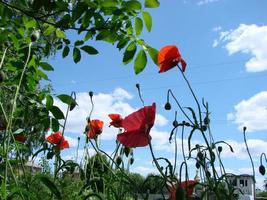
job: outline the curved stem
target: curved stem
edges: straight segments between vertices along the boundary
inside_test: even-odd
[[[182,70],[179,66],[178,64],[177,66],[180,71],[182,75],[182,76],[186,82],[188,87],[189,87],[190,90],[192,95],[193,95],[193,97],[197,105],[199,114],[200,125],[202,126],[202,121],[201,110],[200,105],[196,96],[188,80],[184,74]]]
[[[181,111],[184,115],[190,122],[191,124],[195,124],[193,122],[185,112],[184,110],[179,103],[179,102],[175,96],[174,95],[171,89],[169,89],[167,93],[167,99],[170,93],[171,95],[175,101]]]
[[[252,167],[253,173],[254,184],[255,182],[255,170],[253,161],[248,147],[246,136],[246,129],[244,126],[243,131],[243,136],[246,147],[247,152],[249,156]]]

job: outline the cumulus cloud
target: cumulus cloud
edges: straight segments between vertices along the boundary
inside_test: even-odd
[[[92,114],[91,119],[100,119],[104,121],[104,130],[101,135],[101,139],[106,140],[111,140],[115,138],[117,134],[117,129],[113,128],[114,127],[109,127],[110,120],[108,116],[109,113],[119,113],[124,117],[138,109],[131,106],[127,101],[128,101],[134,97],[131,94],[125,90],[121,88],[116,88],[113,92],[109,93],[102,93],[94,94],[93,98],[94,106],[94,110]],[[69,112],[68,120],[66,126],[66,132],[73,133],[77,136],[82,135],[87,122],[86,123],[86,119],[91,111],[91,106],[90,99],[88,93],[82,92],[84,93],[77,93],[76,96],[77,105],[73,111]],[[163,116],[157,113],[154,127],[161,126],[165,126],[169,121]],[[59,100],[55,99],[55,104],[63,111],[67,109],[66,105]]]
[[[259,26],[254,24],[248,25],[244,24],[240,24],[238,28],[233,30],[225,31],[220,32],[220,35],[218,39],[214,40],[213,47],[217,47],[220,44],[224,44],[226,49],[230,55],[237,53],[243,53],[251,55],[251,58],[247,61],[245,65],[248,72],[258,72],[267,70],[267,45],[266,47],[267,39],[267,26]]]
[[[263,91],[263,92],[258,93],[250,98],[245,100],[243,100],[236,105],[234,106],[235,111],[227,115],[227,119],[232,121],[238,125],[239,129],[241,129],[245,126],[247,127],[247,131],[249,132],[253,132],[258,131],[267,130],[267,91]]]

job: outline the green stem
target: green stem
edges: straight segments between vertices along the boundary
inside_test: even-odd
[[[256,182],[255,179],[255,170],[254,165],[251,154],[250,153],[247,142],[246,135],[246,127],[244,127],[243,130],[243,136],[246,147],[247,152],[249,156],[252,167],[253,173],[254,184]]]
[[[8,158],[10,142],[10,139],[12,138],[15,142],[15,139],[11,129],[15,110],[16,110],[16,103],[19,93],[19,92],[22,82],[30,57],[31,53],[31,49],[32,43],[30,43],[28,49],[28,55],[25,63],[24,66],[22,73],[20,77],[19,83],[15,92],[15,96],[14,97],[12,106],[11,115],[10,115],[6,129],[8,133],[7,141],[7,145],[5,151],[6,161],[5,170],[4,183],[5,199],[6,197],[6,187],[7,183],[8,169],[7,171],[8,166],[7,166],[9,161]],[[22,166],[24,172],[24,168],[23,163],[22,161]],[[17,145],[15,145],[17,149],[18,151]],[[9,137],[11,136],[11,138]]]
[[[200,105],[196,96],[188,80],[184,74],[184,73],[181,68],[177,65],[177,66],[180,71],[182,75],[182,76],[186,82],[188,87],[189,87],[191,94],[192,94],[195,101],[197,105],[199,114],[200,125],[202,126],[202,121],[201,110]]]
[[[2,68],[3,62],[5,58],[6,53],[8,48],[4,48],[6,49],[4,50],[2,58],[0,64],[0,70]]]

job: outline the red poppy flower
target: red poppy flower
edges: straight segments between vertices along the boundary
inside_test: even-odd
[[[58,131],[59,132],[56,132],[47,137],[46,140],[47,141],[52,144],[57,145],[55,146],[61,150],[65,148],[69,148],[69,144],[67,140],[66,141],[63,135],[62,137],[62,133]]]
[[[88,127],[89,125],[89,131],[87,133],[87,137],[91,139],[95,138],[98,135],[102,133],[104,122],[100,120],[96,119],[89,121]]]
[[[122,127],[122,123],[123,119],[120,114],[110,114],[108,115],[109,117],[112,121],[110,122],[110,126],[114,126],[114,127],[118,128]]]
[[[14,136],[15,140],[22,143],[26,143],[25,142],[27,138],[22,134],[18,134]]]
[[[191,197],[193,193],[194,187],[197,183],[196,181],[192,180],[187,180],[189,181],[185,181],[181,182],[180,187],[184,190],[186,191],[187,189],[187,193],[186,195],[187,197]],[[177,185],[173,186],[170,189],[169,196],[169,200],[176,200],[176,195]]]
[[[153,102],[152,106],[146,106],[131,114],[126,117],[125,118],[122,122],[122,126],[125,130],[126,131],[122,133],[117,135],[117,140],[125,146],[128,147],[140,147],[148,145],[151,139],[151,137],[149,134],[150,130],[154,124],[156,111],[156,104],[154,103]]]
[[[158,64],[160,69],[159,73],[165,72],[171,69],[177,65],[179,63],[181,63],[182,67],[182,71],[184,72],[186,68],[186,63],[182,58],[178,48],[174,45],[168,45],[160,49],[158,56]]]

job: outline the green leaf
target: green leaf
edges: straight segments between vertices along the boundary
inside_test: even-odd
[[[137,10],[141,10],[142,6],[140,2],[135,0],[131,0],[126,2],[125,1],[124,8],[129,11]]]
[[[62,199],[61,194],[59,190],[55,184],[52,180],[50,180],[48,176],[43,174],[39,174],[35,176],[35,178],[41,181],[51,192],[52,193],[56,196],[57,199]]]
[[[148,52],[150,56],[154,63],[154,64],[158,65],[158,58],[157,60],[158,54],[158,50],[154,48],[150,47],[148,48]]]
[[[141,19],[138,17],[136,17],[135,20],[135,27],[136,35],[140,35],[143,29],[143,23],[142,19]]]
[[[105,0],[101,2],[101,6],[105,8],[114,7],[116,7],[118,4],[117,0]]]
[[[79,40],[75,41],[74,45],[77,46],[83,45],[84,43],[84,41],[82,40]]]
[[[73,50],[73,59],[75,63],[78,63],[79,62],[81,58],[81,54],[79,49],[75,47]]]
[[[130,43],[127,47],[124,53],[123,59],[123,63],[126,64],[128,64],[133,58],[136,52],[137,46],[136,48],[136,44],[134,41]]]
[[[139,53],[138,53],[134,63],[134,69],[136,74],[138,74],[142,71],[143,71],[147,63],[147,58],[146,54],[144,50],[140,50]]]
[[[60,125],[57,119],[53,118],[52,119],[52,129],[55,133],[56,132],[60,129],[59,128]]]
[[[50,25],[47,25],[49,26],[45,29],[44,34],[46,36],[47,36],[53,33],[56,29],[54,26]]]
[[[47,95],[46,98],[46,106],[47,110],[51,110],[50,109],[53,105],[53,101],[54,103],[53,98],[51,95]]]
[[[65,94],[61,94],[61,95],[56,96],[64,103],[70,106],[70,111],[74,109],[73,108],[77,105],[77,102],[70,96]]]
[[[152,18],[150,14],[150,13],[143,11],[145,12],[142,12],[143,19],[145,23],[146,29],[147,27],[148,32],[150,32],[152,27]]]
[[[56,29],[56,36],[59,38],[66,38],[66,36],[64,32],[59,29]]]
[[[158,0],[145,0],[145,7],[148,8],[155,8],[159,7],[160,4]]]
[[[64,119],[65,118],[63,113],[57,106],[53,106],[48,110],[50,110],[54,117],[59,120],[60,119]]]
[[[86,41],[90,39],[90,37],[91,39],[93,35],[94,35],[92,31],[88,31],[85,36],[83,40]]]
[[[70,50],[69,46],[65,46],[62,53],[62,57],[65,58],[67,55],[68,57],[68,55],[70,51]]]
[[[129,42],[129,38],[123,38],[122,40],[121,38],[117,45],[117,48],[120,50],[125,47],[128,43]]]
[[[80,48],[82,49],[82,50],[91,55],[95,55],[99,53],[95,48],[91,46],[86,45]]]
[[[41,62],[40,61],[39,66],[41,66],[43,70],[50,71],[54,71],[54,69],[51,65],[46,62]]]

